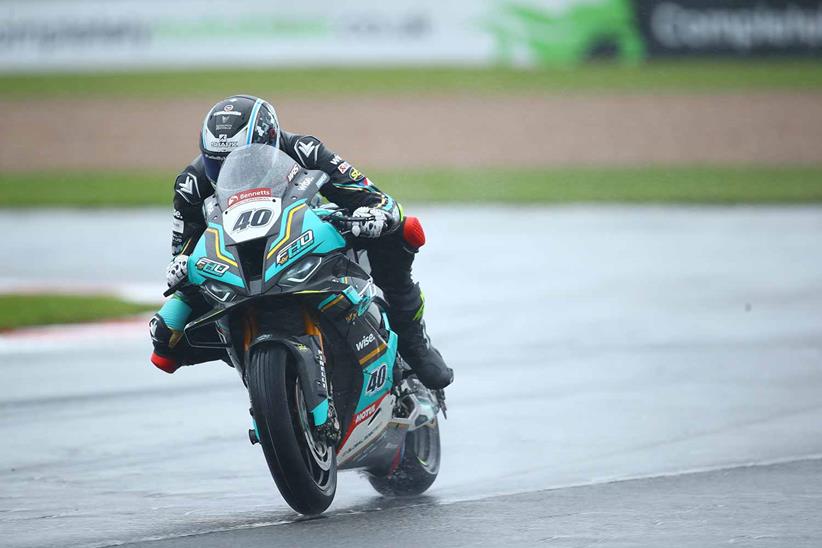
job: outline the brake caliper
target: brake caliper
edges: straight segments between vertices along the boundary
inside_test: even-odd
[[[320,426],[316,427],[316,431],[319,438],[335,446],[341,440],[341,431],[340,424],[334,403],[329,398],[329,403],[328,420]]]

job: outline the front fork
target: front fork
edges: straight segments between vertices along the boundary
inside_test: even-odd
[[[302,334],[276,334],[278,330],[276,325],[261,329],[260,323],[264,323],[255,309],[249,309],[243,319],[243,340],[244,363],[248,364],[252,348],[257,344],[272,343],[283,345],[291,355],[295,363],[307,409],[311,417],[311,422],[321,436],[335,443],[340,438],[340,424],[333,402],[332,392],[327,373],[323,337],[316,321],[303,305],[300,311],[302,318]]]

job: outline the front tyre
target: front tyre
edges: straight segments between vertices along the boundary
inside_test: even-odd
[[[441,452],[438,419],[435,419],[428,424],[407,434],[399,465],[390,475],[386,476],[371,472],[367,473],[370,484],[381,494],[387,496],[416,496],[426,491],[435,481],[439,471]]]
[[[336,454],[333,446],[316,438],[309,422],[309,415],[305,404],[295,363],[289,352],[282,345],[259,345],[252,348],[247,376],[247,382],[256,429],[270,471],[282,496],[295,511],[307,515],[321,514],[332,503],[336,490]]]

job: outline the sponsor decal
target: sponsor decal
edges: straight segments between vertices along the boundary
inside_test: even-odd
[[[309,348],[305,345],[300,343],[296,345],[297,350],[304,353],[309,352]]]
[[[320,379],[322,388],[325,393],[328,393],[327,381],[325,369],[325,365],[324,358],[322,352],[320,352],[316,355],[320,365],[320,372],[321,374]]]
[[[370,344],[376,340],[373,333],[369,333],[360,341],[355,344],[357,351],[361,351]]]
[[[203,257],[196,262],[195,267],[199,270],[212,274],[218,277],[224,276],[222,275],[230,269],[228,265]]]
[[[231,139],[230,141],[226,134],[220,134],[217,140],[212,140],[210,144],[210,148],[215,149],[220,149],[224,150],[237,148],[239,145],[239,141],[236,139]]]
[[[359,171],[355,168],[352,167],[349,173],[349,177],[356,182],[361,181],[364,177],[364,175]]]
[[[331,160],[331,164],[336,166],[337,165],[342,161],[342,158],[338,155],[335,154]]]
[[[212,113],[212,118],[219,116],[222,117],[222,122],[225,124],[229,116],[238,117],[242,117],[242,113],[229,111],[227,109],[225,110]]]
[[[346,172],[351,166],[348,162],[344,162],[339,165],[337,169],[341,174],[345,174]]]
[[[173,232],[182,233],[184,229],[184,223],[181,219],[174,218],[172,221],[172,230]]]
[[[376,411],[378,402],[374,403],[356,415],[354,421],[356,425],[366,420],[373,415]]]
[[[272,198],[272,192],[270,188],[255,188],[253,189],[245,190],[231,196],[227,202],[227,207],[229,208],[235,205],[251,201],[264,200],[268,200]]]
[[[380,390],[385,384],[387,377],[387,364],[382,364],[378,369],[372,372],[366,389],[366,394],[371,394]]]
[[[210,217],[214,212],[218,205],[217,197],[213,195],[204,200],[204,205],[206,213],[206,216]]]
[[[233,111],[234,107],[234,105],[232,104],[228,104],[224,106],[224,110],[227,111]]]
[[[346,321],[350,323],[354,321],[358,316],[358,312],[359,311],[355,310],[353,311],[348,313],[346,317]]]
[[[294,177],[298,174],[300,170],[300,166],[296,164],[294,166],[287,176],[287,181],[290,182],[294,179]]]
[[[314,177],[312,176],[307,176],[296,185],[295,186],[296,189],[302,191],[306,189],[310,184],[314,182]]]
[[[647,53],[650,57],[659,56],[807,56],[822,54],[822,11],[817,0],[808,0],[745,2],[734,0],[635,0],[636,18],[640,32],[644,39]]]
[[[290,259],[294,258],[307,248],[314,241],[313,230],[308,230],[286,247],[278,252],[275,259],[278,265],[283,265]]]

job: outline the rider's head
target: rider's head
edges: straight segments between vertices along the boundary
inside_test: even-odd
[[[271,144],[274,148],[279,146],[279,124],[275,110],[268,102],[252,96],[236,95],[220,101],[213,106],[204,119],[200,137],[200,148],[206,173],[212,184],[216,183],[219,172],[223,162],[230,152],[239,147],[253,143]]]

